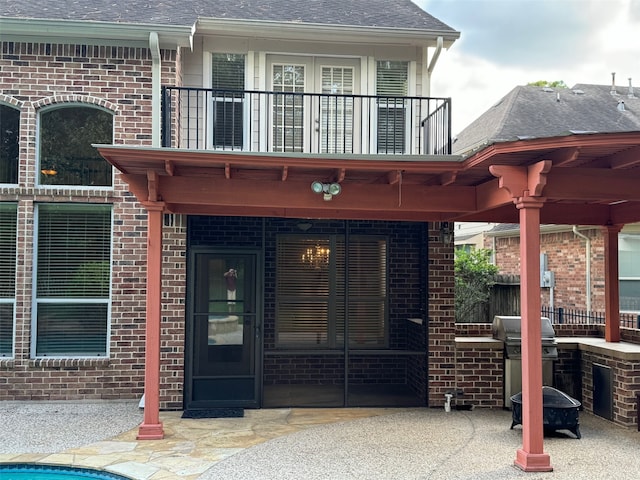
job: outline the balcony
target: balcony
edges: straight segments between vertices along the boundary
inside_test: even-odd
[[[451,99],[444,98],[379,96],[315,93],[218,90],[211,89],[164,86],[162,90],[162,146],[186,149],[304,154],[372,155],[451,155]]]

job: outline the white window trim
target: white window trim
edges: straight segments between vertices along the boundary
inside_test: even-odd
[[[14,298],[0,298],[0,304],[8,304],[13,305],[12,333],[12,347],[11,351],[9,355],[4,355],[0,354],[0,359],[11,359],[15,358],[16,344],[15,340],[16,338],[16,300],[14,295]]]
[[[81,299],[75,299],[71,302],[67,299],[63,298],[57,298],[37,297],[37,276],[38,268],[37,261],[39,222],[39,216],[38,212],[39,204],[34,205],[34,218],[32,268],[32,277],[31,326],[30,359],[51,358],[55,358],[68,359],[72,358],[99,359],[111,358],[111,340],[113,288],[114,222],[114,216],[113,205],[111,205],[110,227],[109,282],[108,298],[93,299],[85,297]],[[107,303],[107,309],[106,342],[105,355],[83,356],[55,355],[36,356],[37,334],[37,306],[40,301],[49,303],[95,303]],[[90,204],[84,203],[81,205],[104,205],[102,204]],[[52,203],[45,203],[49,205]]]
[[[252,96],[245,96],[243,110],[243,144],[241,149],[226,149],[213,146],[213,138],[211,134],[213,130],[213,108],[210,108],[211,103],[208,94],[205,103],[203,144],[202,147],[208,150],[247,151],[252,151],[252,137],[253,137],[249,120],[252,116],[251,111],[253,100]],[[254,51],[240,52],[207,50],[203,52],[203,87],[206,89],[212,89],[212,60],[213,54],[220,53],[227,53],[245,56],[244,89],[245,91],[253,89]],[[260,102],[264,101],[261,97]]]

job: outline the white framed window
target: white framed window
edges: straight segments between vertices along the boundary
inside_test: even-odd
[[[640,234],[625,234],[619,234],[619,299],[621,311],[636,312],[640,312]]]
[[[376,94],[378,98],[378,106],[376,114],[377,136],[377,153],[384,154],[401,154],[406,152],[408,139],[410,133],[409,120],[407,113],[408,77],[408,71],[409,63],[405,61],[378,61],[376,67]]]
[[[12,357],[14,353],[15,302],[16,292],[15,293],[17,230],[17,203],[0,203],[0,357]]]
[[[20,123],[20,110],[8,105],[0,104],[0,184],[18,184],[19,135]]]
[[[111,205],[89,204],[39,204],[36,208],[36,225],[34,245],[34,290],[32,352],[32,357],[100,357],[108,355],[111,280],[110,269],[111,262],[112,210]]]
[[[246,54],[213,53],[211,57],[211,106],[209,110],[210,138],[210,148],[233,150],[243,150],[246,141],[245,134],[246,129],[245,120],[247,114],[248,102],[246,101],[245,86]]]
[[[91,144],[111,144],[113,136],[113,115],[108,111],[98,107],[78,104],[70,104],[44,109],[39,113],[39,185],[102,187],[111,187],[113,183],[113,169]]]

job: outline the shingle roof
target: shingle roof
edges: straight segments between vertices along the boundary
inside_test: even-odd
[[[190,26],[199,18],[214,18],[287,22],[428,30],[458,33],[453,29],[423,10],[410,0],[183,0],[179,2],[140,0],[49,0],[45,1],[23,0],[0,0],[0,17],[61,20],[76,20],[140,24],[183,25]]]
[[[493,143],[530,138],[554,137],[573,133],[590,132],[605,133],[635,131],[640,130],[640,97],[634,95],[629,98],[629,87],[617,87],[617,95],[611,95],[612,86],[604,85],[577,84],[572,89],[562,88],[551,89],[531,86],[519,86],[515,88],[461,132],[456,138],[453,148],[454,154],[469,154]],[[624,111],[620,107],[619,102],[624,102]]]

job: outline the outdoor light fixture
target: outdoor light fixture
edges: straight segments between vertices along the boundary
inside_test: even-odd
[[[336,195],[340,194],[341,190],[341,187],[339,183],[323,183],[319,181],[315,181],[311,184],[311,188],[313,192],[318,194],[322,193],[325,201],[329,201]]]
[[[441,232],[440,230],[441,241],[444,243],[450,243],[453,239],[454,236],[453,231],[453,222],[441,222]]]

